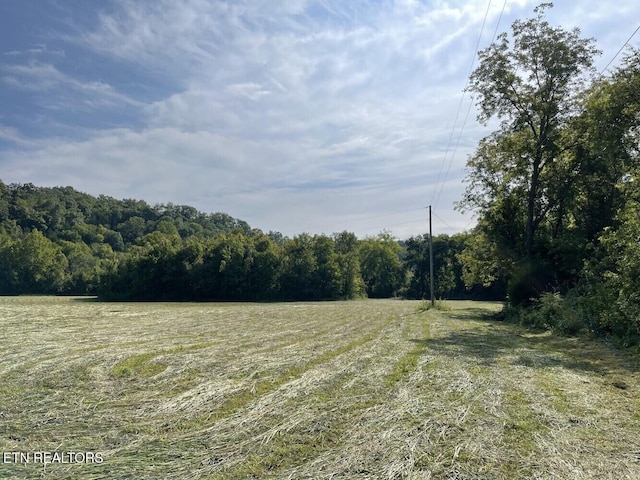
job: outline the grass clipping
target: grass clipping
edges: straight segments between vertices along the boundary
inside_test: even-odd
[[[500,306],[488,303],[448,302],[440,309],[424,309],[420,302],[376,301],[270,304],[107,304],[70,298],[18,297],[0,299],[4,330],[15,333],[1,338],[0,442],[3,452],[100,452],[103,462],[37,463],[4,462],[0,467],[3,478],[346,478],[502,478],[640,478],[638,367],[636,359],[592,341],[529,333],[517,327],[488,320],[486,314]]]

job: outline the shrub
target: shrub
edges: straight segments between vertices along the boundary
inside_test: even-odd
[[[444,311],[451,311],[451,308],[444,300],[440,299],[435,301],[433,307],[432,306],[429,300],[425,300],[417,307],[417,311],[422,312],[427,311],[434,307],[435,310]]]
[[[563,297],[557,293],[544,293],[529,306],[518,306],[506,305],[503,311],[503,316],[506,321],[523,325],[537,330],[551,330],[568,335],[575,335],[586,330],[587,326],[576,296]]]

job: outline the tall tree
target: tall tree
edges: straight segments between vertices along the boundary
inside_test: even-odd
[[[38,230],[33,230],[24,236],[21,242],[16,243],[12,251],[14,264],[13,270],[17,273],[17,293],[57,293],[62,289],[65,279],[65,274],[68,264],[67,260],[60,247],[49,240]]]
[[[285,299],[300,300],[318,299],[316,286],[314,281],[318,267],[317,259],[314,250],[314,238],[306,232],[296,236],[285,244],[284,249],[281,278],[281,294]]]
[[[403,282],[403,271],[399,256],[401,248],[397,241],[387,232],[382,232],[376,237],[363,240],[359,249],[362,278],[366,287],[366,292],[369,297],[376,298],[384,298],[394,296],[402,286]]]
[[[342,282],[340,295],[344,298],[354,298],[364,296],[365,288],[361,275],[361,270],[359,256],[359,241],[355,233],[344,231],[333,235],[335,243],[335,250],[337,254],[340,267],[342,272],[341,276]]]
[[[514,236],[510,241],[520,243],[525,257],[530,258],[533,251],[536,232],[552,207],[549,178],[556,178],[550,171],[563,148],[560,139],[562,130],[576,110],[576,98],[586,73],[590,71],[597,50],[592,46],[592,39],[582,39],[577,28],[570,31],[551,26],[544,18],[545,11],[553,5],[545,2],[533,10],[538,14],[535,18],[513,22],[511,40],[505,32],[490,46],[479,53],[479,65],[471,76],[468,89],[478,96],[479,120],[485,124],[494,117],[501,120],[500,130],[482,142],[480,148],[469,164],[469,184],[462,207],[481,210],[481,215],[487,215],[493,207],[514,209],[513,213],[522,223],[522,231],[505,233]],[[508,205],[504,205],[502,201],[506,196]]]

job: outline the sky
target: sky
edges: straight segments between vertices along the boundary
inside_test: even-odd
[[[452,234],[474,227],[474,216],[454,209],[464,190],[465,162],[480,140],[493,129],[478,123],[473,98],[463,91],[479,50],[485,48],[516,19],[530,18],[539,1],[505,0],[228,0],[1,0],[0,11],[0,179],[5,183],[32,183],[38,186],[70,186],[89,194],[192,206],[206,213],[224,212],[266,232],[326,234],[348,230],[363,238],[387,230],[400,239],[428,232],[428,204],[433,208],[433,234]],[[549,22],[594,38],[602,54],[596,60],[596,69],[615,68],[623,55],[615,56],[640,24],[640,2],[609,0],[558,0],[547,15]],[[639,34],[629,44],[639,47]]]

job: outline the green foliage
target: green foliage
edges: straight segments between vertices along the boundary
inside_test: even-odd
[[[348,299],[366,296],[385,297],[400,295],[421,298],[428,294],[428,256],[424,255],[426,236],[417,237],[402,245],[388,233],[360,240],[353,233],[345,231],[330,236],[301,234],[291,239],[275,232],[266,235],[225,214],[203,214],[192,207],[169,204],[151,206],[140,200],[118,200],[105,196],[93,197],[68,187],[43,188],[32,185],[6,185],[0,181],[0,294],[40,293],[97,294],[103,299],[131,301],[148,300],[232,300],[247,301]],[[435,238],[436,295],[443,297],[463,297],[468,294],[460,279],[463,271],[458,257],[472,237],[465,233],[450,237],[445,235]]]
[[[614,230],[608,229],[601,238],[602,248],[604,253],[602,261],[589,263],[587,274],[591,281],[587,285],[590,310],[594,327],[603,332],[623,340],[623,344],[640,344],[640,210],[638,177],[635,173],[622,188],[628,194],[628,201],[620,211],[618,217],[621,221],[620,227]]]
[[[562,153],[564,147],[562,131],[575,109],[583,75],[591,68],[596,51],[588,39],[581,39],[577,30],[569,31],[551,26],[543,19],[548,3],[536,8],[536,18],[513,22],[511,39],[506,33],[499,36],[497,41],[479,54],[480,63],[471,76],[469,89],[478,95],[479,119],[485,123],[494,116],[502,120],[500,129],[483,140],[468,163],[468,186],[459,208],[477,210],[480,215],[479,228],[488,240],[512,263],[535,257],[543,246],[542,238],[554,208],[565,205],[566,181],[572,179]]]
[[[240,221],[221,213],[206,215],[190,207],[170,204],[151,206],[140,200],[118,200],[105,196],[94,197],[76,191],[70,187],[43,188],[32,185],[6,185],[0,181],[0,294],[45,293],[99,294],[101,298],[111,300],[317,300],[394,295],[402,286],[403,276],[399,244],[387,234],[361,242],[353,233],[344,232],[331,236],[302,234],[290,239],[273,232],[265,235]]]
[[[83,242],[73,242],[64,240],[59,242],[63,253],[67,260],[67,269],[65,283],[65,289],[72,291],[79,294],[89,294],[96,291],[103,268],[103,263],[101,258],[93,252],[90,246]]]
[[[15,241],[9,236],[4,234],[0,234],[0,294],[4,295],[17,293],[17,271],[15,267],[14,256],[13,254]]]
[[[247,235],[238,231],[208,239],[193,237],[182,240],[177,233],[155,231],[138,240],[138,244],[112,264],[111,270],[102,275],[100,293],[101,298],[112,300],[229,300],[239,301],[290,300],[323,300],[356,298],[362,296],[364,284],[359,265],[360,241],[352,234],[343,233],[336,236],[302,234],[278,244],[266,235]],[[377,263],[391,262],[400,272],[398,255],[393,259],[388,258],[388,247],[375,250],[385,256]],[[387,271],[370,272],[372,282],[378,286],[388,279]],[[373,249],[369,254],[369,260],[374,264],[375,254]],[[399,247],[396,242],[395,252]]]
[[[314,251],[314,240],[311,235],[304,233],[294,237],[291,241],[285,243],[284,247],[283,266],[281,280],[282,295],[285,298],[296,300],[309,299],[321,299],[316,294],[314,280],[318,267],[318,263]]]
[[[509,302],[512,306],[525,306],[534,301],[550,289],[553,283],[553,273],[547,262],[543,259],[524,259],[514,265],[509,281],[507,289]]]
[[[459,299],[470,298],[486,298],[491,297],[491,291],[483,287],[482,282],[470,277],[466,285],[463,269],[463,263],[464,253],[478,237],[468,233],[461,233],[450,236],[442,234],[434,237],[433,241],[434,263],[434,297],[439,298]],[[403,262],[407,275],[407,286],[403,293],[404,297],[417,299],[430,298],[429,236],[425,235],[409,238],[405,243]]]
[[[570,297],[563,298],[558,294],[545,293],[537,301],[537,308],[534,317],[534,326],[555,330],[563,334],[570,335],[575,335],[585,330],[587,326],[580,311],[578,298]]]
[[[344,231],[333,236],[338,265],[341,270],[340,281],[341,281],[340,290],[342,298],[358,298],[365,295],[365,285],[361,273],[361,269],[359,255],[359,241],[354,233]]]
[[[33,230],[17,241],[6,240],[0,250],[1,258],[0,262],[5,270],[5,274],[2,283],[6,293],[56,293],[61,291],[65,280],[65,271],[68,265],[67,260],[60,247],[49,240],[38,230]]]
[[[389,233],[383,232],[375,238],[368,238],[363,241],[360,247],[360,261],[362,276],[365,286],[367,295],[372,298],[387,298],[396,295],[402,284],[403,278],[402,265],[399,258],[400,250],[399,244],[393,239]]]
[[[183,238],[196,235],[204,239],[235,231],[241,232],[249,236],[254,234],[246,223],[221,213],[207,215],[187,206],[163,205],[149,206],[146,202],[137,200],[118,200],[105,196],[93,197],[68,187],[43,188],[28,184],[7,184],[0,182],[0,294],[39,293],[57,293],[94,294],[100,289],[115,298],[137,298],[134,293],[119,286],[133,286],[136,293],[145,290],[159,289],[159,293],[146,293],[146,297],[163,298],[177,298],[184,295],[182,268],[172,258]],[[135,272],[130,272],[128,281],[124,273],[114,276],[116,270],[135,265]],[[163,244],[164,237],[171,238],[172,246]],[[148,254],[147,264],[140,258]],[[170,286],[174,281],[178,294]]]
[[[507,284],[509,300],[505,315],[527,325],[570,333],[586,328],[629,344],[637,342],[640,337],[640,246],[638,163],[640,148],[640,51],[631,50],[619,68],[608,77],[595,78],[585,87],[596,51],[590,39],[582,39],[577,29],[569,31],[549,25],[543,16],[550,3],[535,8],[535,18],[513,22],[511,35],[503,34],[487,49],[479,53],[480,63],[470,78],[469,89],[478,95],[479,121],[486,122],[495,117],[502,121],[498,130],[482,140],[468,162],[467,188],[458,208],[477,211],[479,220],[473,237],[457,257],[463,263],[462,276],[466,283]]]

